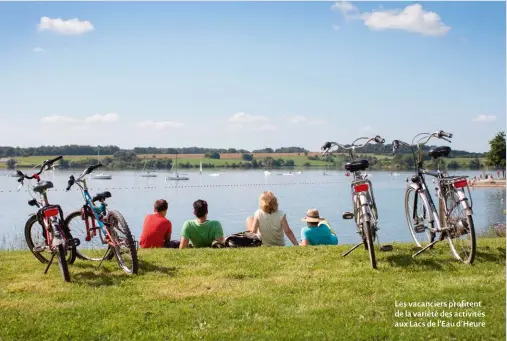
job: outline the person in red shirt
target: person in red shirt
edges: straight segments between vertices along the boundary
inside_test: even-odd
[[[143,228],[140,240],[140,244],[141,248],[154,248],[169,247],[172,230],[172,224],[166,217],[168,206],[167,200],[161,199],[154,202],[154,213],[146,216],[143,224]]]

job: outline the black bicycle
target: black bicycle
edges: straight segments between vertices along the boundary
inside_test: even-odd
[[[371,138],[362,137],[355,140],[351,145],[347,146],[342,145],[335,142],[326,142],[322,148],[324,155],[329,153],[333,146],[349,151],[351,161],[345,164],[345,169],[353,174],[353,179],[351,185],[351,195],[354,212],[346,212],[342,215],[344,219],[354,219],[357,227],[357,233],[360,234],[362,241],[341,256],[345,256],[363,244],[366,250],[368,250],[372,267],[377,269],[374,245],[374,241],[379,239],[377,238],[378,224],[378,213],[372,186],[371,182],[368,178],[368,174],[363,173],[369,166],[368,160],[358,160],[356,156],[356,149],[361,148],[373,141],[379,144],[383,144],[385,140],[379,136]],[[392,245],[384,245],[379,247],[381,251],[392,251]],[[365,143],[356,145],[356,141],[367,140]]]
[[[25,225],[25,237],[28,247],[36,258],[42,263],[48,263],[44,273],[47,273],[55,257],[57,258],[58,263],[63,279],[68,282],[70,281],[70,276],[68,268],[68,264],[72,264],[76,257],[76,248],[79,244],[79,240],[72,238],[69,230],[64,222],[63,212],[60,205],[53,205],[48,202],[47,190],[53,188],[53,183],[50,181],[42,181],[40,176],[44,170],[50,170],[54,162],[63,158],[60,156],[51,160],[44,161],[39,171],[31,176],[26,175],[19,170],[17,171],[18,181],[20,184],[18,191],[23,187],[25,179],[31,180],[33,179],[37,180],[36,186],[30,186],[32,191],[39,194],[39,200],[34,197],[27,203],[31,206],[36,206],[38,209],[37,213],[31,215]],[[51,258],[45,256],[45,251],[49,251]]]
[[[416,245],[422,249],[412,256],[415,257],[440,241],[447,239],[453,256],[464,263],[472,264],[474,260],[476,251],[476,237],[474,228],[471,195],[468,184],[467,176],[449,176],[438,169],[434,171],[423,169],[422,147],[432,138],[436,138],[451,142],[452,134],[441,130],[434,133],[423,133],[416,135],[411,144],[398,140],[393,140],[393,155],[401,145],[411,148],[415,161],[415,175],[405,181],[408,183],[405,196],[405,207],[407,223]],[[425,180],[425,174],[436,178],[436,186],[435,190],[439,203],[440,213],[436,208]],[[428,155],[436,160],[442,157],[448,157],[451,151],[449,146],[441,146],[429,150]],[[413,141],[422,135],[415,144]],[[464,193],[467,188],[468,196]],[[417,148],[417,157],[414,149]]]

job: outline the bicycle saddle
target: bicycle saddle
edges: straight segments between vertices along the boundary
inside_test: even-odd
[[[46,190],[52,188],[53,188],[53,183],[49,181],[42,181],[37,184],[37,185],[33,187],[33,191],[36,192],[41,193]]]
[[[110,192],[108,191],[104,191],[106,192],[98,193],[92,198],[93,203],[99,200],[105,200],[106,198],[110,198],[112,196]]]
[[[448,146],[439,146],[441,147],[432,148],[428,153],[429,156],[435,159],[436,159],[443,156],[446,157],[448,157],[451,151],[451,148]]]
[[[345,169],[348,171],[353,172],[358,171],[362,171],[368,168],[369,167],[369,163],[368,160],[354,160],[356,161],[348,162],[345,165]]]

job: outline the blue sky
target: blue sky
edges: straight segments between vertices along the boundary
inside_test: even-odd
[[[505,2],[417,2],[215,3],[4,3],[0,3],[0,145],[31,146],[45,144],[113,144],[128,148],[135,146],[197,146],[253,149],[266,147],[299,146],[315,150],[328,140],[349,143],[358,136],[380,134],[388,141],[395,139],[411,140],[414,134],[442,129],[455,133],[452,148],[479,151],[488,151],[488,140],[506,126],[506,49]]]

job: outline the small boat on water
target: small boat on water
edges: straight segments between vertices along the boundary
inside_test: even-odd
[[[92,179],[105,179],[109,180],[112,179],[112,175],[110,174],[104,173],[101,173],[97,174],[91,174],[89,178]],[[96,160],[100,163],[99,161],[100,151],[98,146],[98,160]]]
[[[94,174],[90,175],[90,179],[105,179],[109,180],[112,179],[112,175],[104,173],[99,173],[101,174]]]
[[[170,172],[168,176],[165,177],[165,180],[168,181],[174,181],[189,180],[189,177],[179,175],[177,170],[178,170],[178,155],[176,152],[176,166],[175,175],[171,175],[172,173],[172,168],[175,166],[172,167]]]
[[[213,174],[209,174],[209,176],[215,177],[220,176],[223,174],[221,173],[211,173]]]
[[[6,176],[11,177],[15,177],[19,176],[17,174],[17,172],[13,171],[15,172],[10,172],[6,174]]]
[[[267,176],[271,175],[271,172],[270,172],[266,170],[265,172],[264,170],[264,175]]]
[[[153,173],[152,173],[149,171],[145,171],[146,165],[146,160],[143,168],[143,171],[137,175],[140,177],[157,177],[158,175],[159,174]]]

